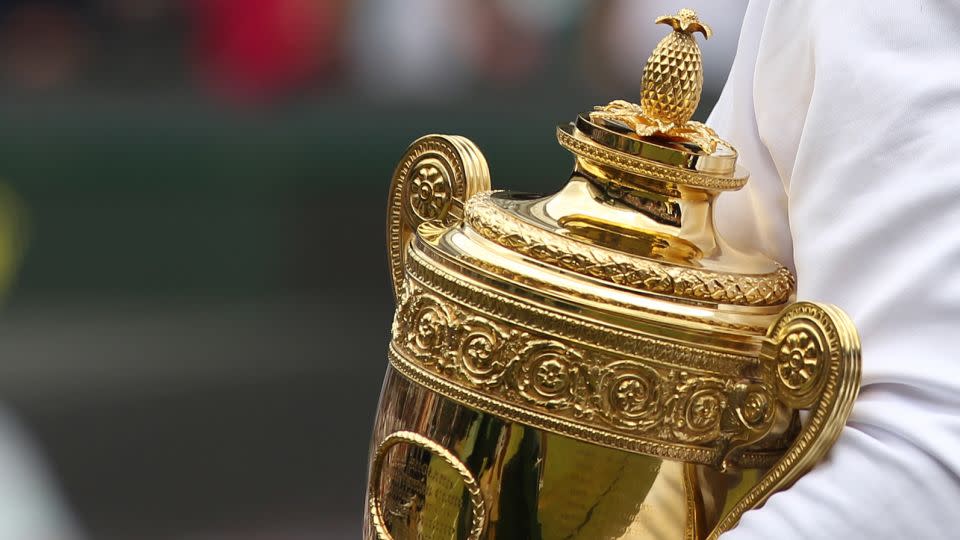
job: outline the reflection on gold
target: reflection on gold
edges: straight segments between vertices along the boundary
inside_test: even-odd
[[[697,524],[715,521],[717,511],[705,515],[702,508],[715,506],[715,494],[709,493],[719,478],[733,490],[744,482],[739,473],[713,473],[709,481],[699,471],[709,469],[698,466],[690,469],[682,463],[598,446],[499,419],[437,396],[390,370],[383,390],[404,407],[382,409],[373,438],[389,441],[390,435],[416,427],[428,445],[394,444],[385,452],[385,458],[373,474],[377,481],[370,494],[381,509],[387,533],[397,540],[420,538],[468,538],[474,518],[467,488],[475,477],[486,505],[485,529],[481,538],[599,539],[666,538],[694,538]],[[439,455],[423,446],[441,446],[441,440],[454,459],[469,471],[469,476],[461,474]],[[377,538],[368,515],[365,538]]]
[[[27,218],[23,203],[14,191],[7,185],[0,183],[0,297],[6,293],[11,286],[25,246]]]
[[[417,433],[403,430],[388,434],[377,449],[372,466],[369,506],[373,529],[381,540],[429,537],[434,538],[457,538],[461,525],[461,516],[469,517],[467,539],[477,540],[483,532],[486,522],[486,509],[479,486],[467,467],[441,445]],[[469,512],[462,515],[461,510],[467,508]]]
[[[517,540],[712,539],[735,526],[742,514],[791,484],[826,454],[843,427],[859,388],[860,347],[852,322],[837,307],[795,301],[795,276],[774,260],[729,246],[714,228],[713,205],[722,191],[740,189],[748,179],[734,148],[706,127],[688,120],[699,96],[700,56],[692,32],[710,33],[692,11],[659,19],[674,29],[649,60],[640,106],[616,101],[557,129],[558,142],[574,154],[574,172],[559,193],[542,197],[491,191],[489,171],[480,149],[461,136],[432,135],[416,140],[402,157],[392,180],[388,213],[388,247],[397,306],[387,374],[373,436],[365,539],[424,539]],[[801,427],[797,419],[800,410],[809,410],[809,421]]]
[[[658,260],[673,260],[691,264],[702,258],[702,252],[693,244],[677,237],[623,227],[614,223],[584,215],[574,214],[562,218],[559,224],[571,234],[585,240],[620,251],[648,253],[650,258]]]

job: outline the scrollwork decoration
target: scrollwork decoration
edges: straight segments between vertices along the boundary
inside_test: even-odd
[[[410,280],[404,285],[394,327],[394,344],[411,368],[427,371],[460,388],[551,417],[590,426],[622,435],[646,438],[681,445],[702,445],[715,449],[716,455],[724,456],[732,445],[740,447],[757,441],[769,431],[771,414],[782,407],[763,384],[733,375],[726,377],[658,367],[534,332],[489,317],[427,291]]]
[[[612,363],[604,369],[600,384],[600,390],[609,420],[614,424],[628,429],[640,431],[654,427],[661,422],[663,404],[661,396],[663,383],[661,375],[653,369],[634,361],[622,361]]]
[[[577,382],[580,366],[583,360],[582,355],[576,350],[556,341],[548,340],[533,340],[526,344],[519,352],[516,363],[516,390],[527,402],[549,409],[569,408],[577,398]]]
[[[479,317],[470,317],[463,321],[461,331],[463,335],[458,341],[458,356],[463,376],[475,384],[482,386],[495,386],[499,384],[513,353],[509,345],[510,333],[497,324]]]

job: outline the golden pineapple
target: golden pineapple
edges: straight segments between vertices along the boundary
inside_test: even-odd
[[[677,126],[681,126],[688,122],[695,111],[700,99],[703,83],[701,52],[692,34],[699,31],[708,39],[711,34],[711,28],[700,22],[695,12],[689,9],[681,9],[676,15],[659,17],[655,22],[659,24],[669,24],[674,30],[660,41],[646,63],[642,80],[641,109],[647,117]]]
[[[681,8],[676,15],[659,17],[655,22],[669,25],[675,30],[660,41],[648,60],[643,73],[640,105],[620,100],[614,101],[605,106],[595,107],[590,118],[594,120],[611,120],[629,127],[640,137],[657,136],[694,143],[708,153],[714,152],[718,143],[723,143],[713,130],[702,124],[690,120],[698,105],[703,85],[702,59],[700,50],[692,34],[699,31],[708,39],[712,32],[709,26],[701,22],[693,10]]]

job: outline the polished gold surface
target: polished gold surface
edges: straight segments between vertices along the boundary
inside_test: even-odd
[[[789,486],[823,459],[840,434],[859,391],[861,375],[861,350],[858,335],[852,322],[842,310],[834,306],[802,302],[790,306],[770,329],[760,358],[769,378],[775,381],[780,399],[789,406],[810,410],[810,416],[788,452],[764,475],[753,489],[742,497],[723,517],[709,537],[714,540],[722,533],[734,527],[745,511],[763,504],[772,494]]]
[[[703,83],[702,56],[693,34],[700,31],[706,39],[711,36],[710,27],[699,21],[696,13],[689,9],[681,9],[676,15],[659,17],[656,22],[670,25],[673,31],[661,40],[649,58],[643,72],[641,101],[639,105],[622,100],[616,100],[605,106],[595,108],[591,115],[592,120],[610,122],[624,126],[640,137],[656,136],[694,143],[708,153],[713,153],[718,145],[730,146],[711,129],[702,123],[691,121],[700,99]]]
[[[837,307],[795,301],[795,278],[787,268],[757,253],[740,251],[727,244],[714,228],[713,206],[720,192],[741,188],[748,177],[733,146],[689,119],[699,99],[702,73],[694,32],[711,33],[692,11],[658,19],[673,28],[648,61],[640,106],[616,101],[557,129],[558,142],[574,154],[574,171],[561,191],[547,197],[492,190],[486,162],[478,147],[461,136],[431,135],[415,141],[401,159],[393,178],[388,209],[388,246],[397,302],[387,375],[372,443],[365,538],[566,539],[711,539],[736,525],[742,514],[788,486],[823,457],[841,431],[859,387],[860,345],[853,325]],[[798,411],[810,411],[802,425]]]
[[[552,201],[513,201],[483,192],[467,203],[465,222],[475,231],[488,240],[543,263],[622,286],[687,300],[761,306],[780,305],[789,300],[793,292],[794,280],[791,272],[782,266],[770,263],[768,272],[749,275],[733,275],[701,264],[706,255],[700,246],[687,239],[648,229],[644,230],[588,213],[581,208],[577,213],[562,216],[553,227],[536,222],[532,216],[529,221],[515,219],[517,215],[535,215],[536,204],[549,207],[551,202],[559,201],[562,195]],[[625,254],[625,248],[648,253],[649,258],[639,258]],[[683,261],[684,265],[667,261]]]
[[[593,348],[579,343],[581,337],[603,332],[603,326],[590,327],[573,318],[531,310],[505,308],[510,299],[476,289],[431,265],[414,253],[409,260],[411,278],[402,294],[395,323],[391,362],[399,371],[439,393],[496,415],[595,443],[683,461],[721,466],[729,451],[753,443],[766,436],[775,419],[785,415],[762,380],[745,375],[755,363],[755,358],[636,336],[625,338],[633,347],[613,353],[600,347],[606,340],[596,338]],[[746,458],[753,464],[769,464],[785,446],[773,440],[772,449],[752,451]],[[475,304],[504,305],[499,312],[477,308]],[[744,402],[757,404],[752,416],[739,408]]]
[[[641,107],[647,117],[666,124],[683,125],[691,119],[699,102],[703,84],[703,75],[701,54],[693,34],[699,31],[707,40],[713,34],[709,26],[699,21],[695,11],[681,8],[675,16],[662,16],[656,19],[656,24],[668,24],[674,31],[661,40],[648,60],[643,73]]]
[[[367,538],[405,540],[433,538],[473,538],[482,523],[480,538],[515,539],[611,539],[660,538],[697,539],[708,533],[707,527],[731,502],[731,495],[747,490],[756,480],[757,471],[745,470],[722,473],[710,468],[585,443],[481,412],[431,392],[394,371],[388,372],[383,391],[393,399],[381,409],[375,428],[367,529]]]
[[[660,140],[638,141],[586,119],[581,116],[575,126],[560,126],[557,130],[558,142],[579,157],[589,162],[629,175],[626,183],[638,182],[650,184],[651,178],[678,186],[687,186],[715,191],[736,190],[744,186],[749,175],[742,167],[736,167],[736,150],[725,144],[717,146],[714,153],[705,155],[702,151]]]
[[[462,216],[463,203],[476,193],[490,189],[489,173],[485,159],[477,147],[467,138],[456,136],[430,135],[419,139],[412,144],[401,159],[394,173],[390,191],[388,209],[388,247],[391,263],[391,272],[395,288],[399,288],[403,280],[402,262],[406,253],[406,247],[416,227],[423,223],[430,223],[441,226],[450,226],[458,223]]]
[[[388,516],[383,514],[380,493],[385,468],[394,474],[400,473],[400,483],[394,477],[386,479],[387,483],[398,484],[403,493],[400,497],[423,497],[423,503],[432,506],[445,506],[460,512],[460,498],[450,498],[449,491],[460,491],[459,495],[469,498],[469,521],[466,527],[468,540],[478,540],[486,527],[486,506],[478,483],[467,466],[442,445],[416,432],[399,430],[386,435],[378,447],[371,464],[370,487],[370,507],[371,525],[376,532],[378,538],[383,540],[391,538],[386,519],[396,517],[395,511]],[[398,467],[393,463],[385,467],[385,462],[390,451],[402,445],[415,449],[423,450],[440,461],[431,467],[422,479],[409,477],[408,466]],[[441,493],[438,489],[426,490],[428,478],[431,486],[445,486],[449,492]],[[443,464],[454,471],[456,478],[443,474]],[[407,499],[401,499],[393,508],[406,505]],[[411,534],[418,536],[422,530],[419,526]]]

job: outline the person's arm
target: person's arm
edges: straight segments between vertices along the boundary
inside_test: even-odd
[[[773,496],[763,508],[746,513],[738,527],[723,537],[728,540],[814,538],[953,538],[960,532],[960,321],[960,77],[960,3],[951,0],[882,2],[809,0],[802,2],[751,2],[744,22],[738,57],[710,124],[736,145],[753,176],[744,193],[721,196],[718,225],[735,243],[758,245],[797,270],[799,299],[834,303],[852,315],[863,341],[863,387],[848,425],[827,459],[788,490]]]

